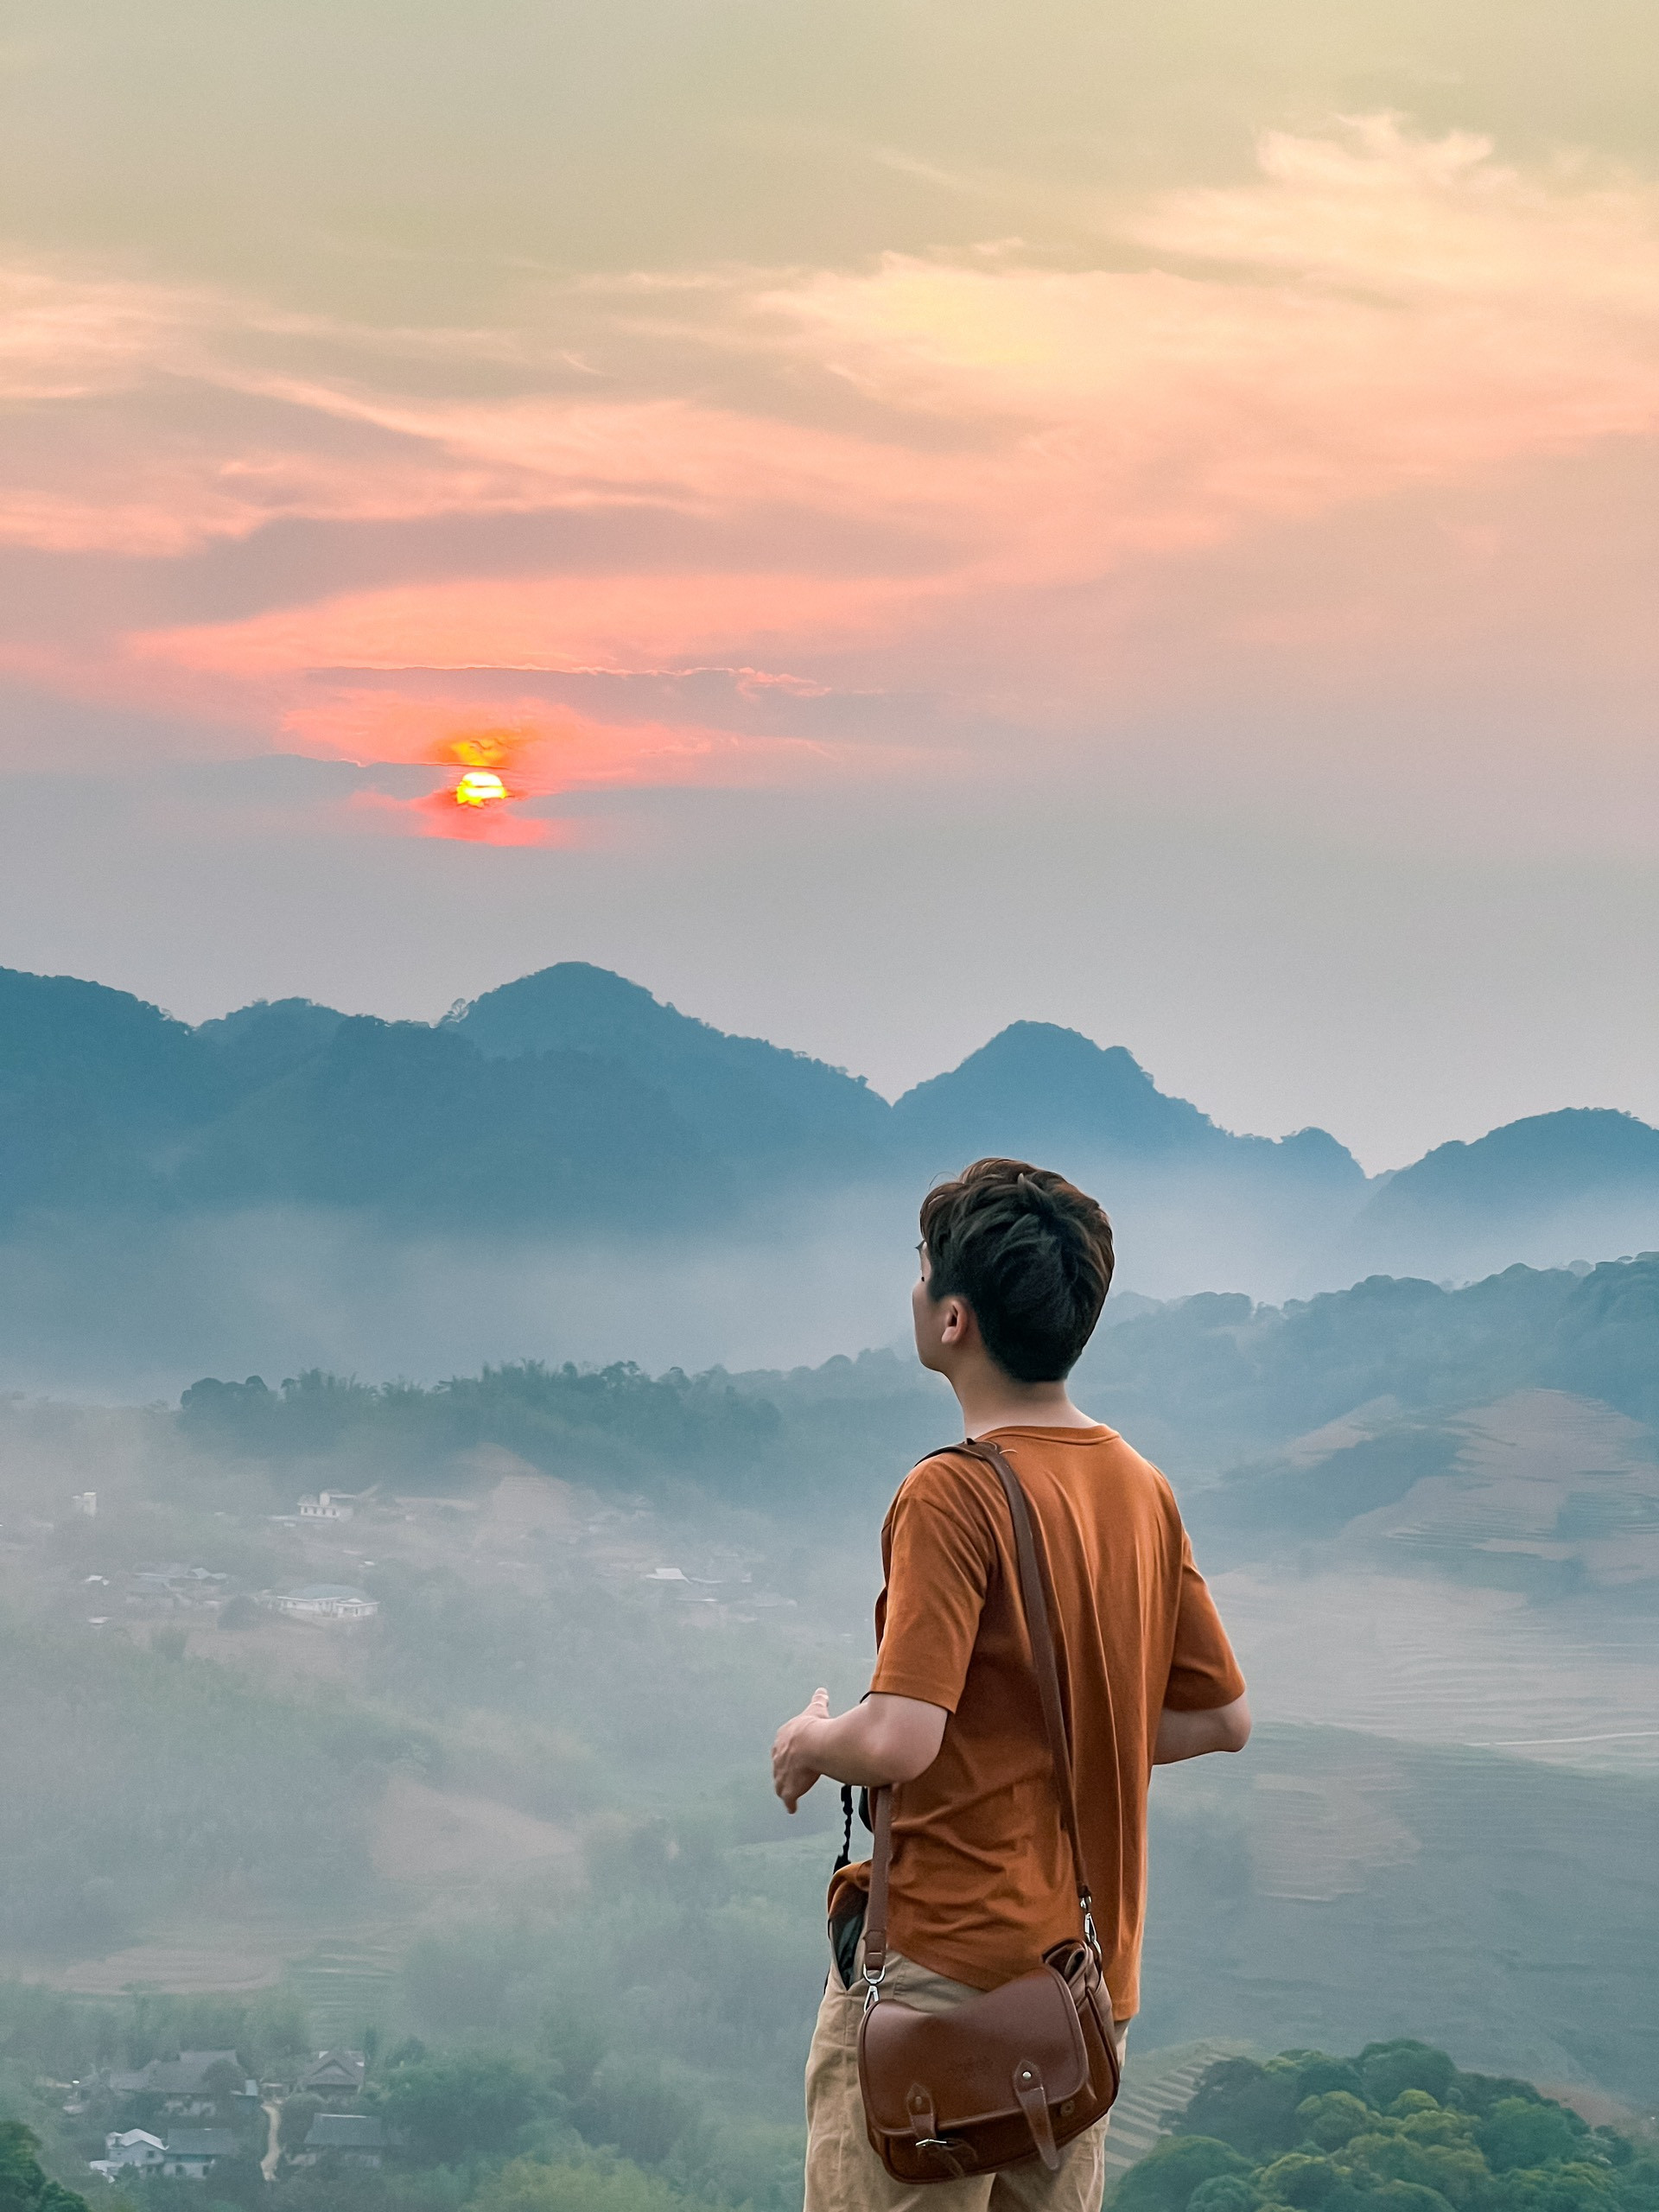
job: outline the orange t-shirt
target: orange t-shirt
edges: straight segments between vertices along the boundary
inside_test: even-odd
[[[921,1462],[902,1484],[882,1530],[885,1586],[875,1609],[879,1655],[871,1689],[941,1706],[950,1713],[938,1756],[922,1776],[895,1791],[889,1939],[899,1953],[938,1974],[985,1989],[1034,1968],[1046,1948],[1080,1931],[1080,1917],[1019,1592],[1010,1509],[994,1470],[968,1455],[946,1454]],[[1020,1477],[1046,1552],[1054,1589],[1061,1687],[1071,1727],[1079,1827],[1116,2017],[1135,2013],[1146,1890],[1146,1817],[1153,1748],[1161,1708],[1213,1709],[1242,1696],[1245,1685],[1165,1478],[1109,1427],[1013,1427],[991,1433]]]

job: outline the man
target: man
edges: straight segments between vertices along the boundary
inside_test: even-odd
[[[1111,1226],[1099,1205],[1055,1173],[990,1158],[927,1195],[912,1306],[918,1357],[952,1384],[968,1438],[995,1440],[1020,1478],[1050,1564],[1061,1684],[1071,1731],[1081,1834],[1120,2050],[1135,2008],[1145,1898],[1146,1805],[1152,1766],[1244,1746],[1250,1727],[1243,1681],[1190,1548],[1169,1484],[1122,1438],[1072,1404],[1065,1381],[1097,1322],[1113,1271]],[[879,1656],[868,1697],[850,1713],[830,1718],[825,1690],[779,1732],[772,1751],[775,1788],[790,1812],[819,1778],[896,1788],[885,1994],[939,2011],[1033,1969],[1048,1947],[1080,1933],[1078,1905],[1019,1599],[1010,1513],[995,1474],[982,1460],[949,1452],[924,1460],[902,1484],[881,1533],[885,1585],[875,1610]],[[855,2048],[866,1995],[861,1955],[849,1948],[845,1968],[832,1966],[809,2057],[806,2212],[1096,2212],[1103,2189],[1105,2119],[1067,2145],[1056,2174],[1034,2159],[993,2174],[912,2188],[891,2179],[866,2139]],[[832,1923],[857,1915],[865,1867],[847,1869],[832,1899]]]

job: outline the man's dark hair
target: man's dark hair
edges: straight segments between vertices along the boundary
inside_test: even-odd
[[[933,1300],[959,1295],[972,1308],[988,1354],[1010,1377],[1027,1382],[1063,1380],[1076,1363],[1096,1325],[1110,1282],[1115,1261],[1110,1221],[1097,1203],[1060,1175],[1017,1160],[989,1157],[974,1162],[958,1179],[930,1190],[921,1206],[920,1224],[930,1264],[927,1289]]]

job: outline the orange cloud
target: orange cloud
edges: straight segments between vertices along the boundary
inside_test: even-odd
[[[168,556],[284,520],[359,525],[555,513],[630,529],[542,568],[471,574],[466,550],[306,595],[302,575],[232,620],[90,617],[70,642],[43,641],[21,616],[0,653],[54,687],[252,724],[309,747],[381,760],[442,740],[448,705],[421,696],[419,670],[672,671],[715,663],[766,683],[925,693],[997,711],[1051,701],[1074,718],[1166,687],[1187,566],[1307,523],[1337,531],[1365,504],[1461,486],[1659,430],[1659,187],[1637,177],[1504,164],[1481,138],[1415,138],[1392,118],[1368,118],[1316,136],[1268,135],[1253,178],[1116,208],[1095,266],[1056,267],[1013,245],[962,256],[890,256],[863,270],[724,271],[549,288],[518,331],[383,332],[278,315],[219,293],[123,283],[36,265],[10,276],[15,318],[0,330],[0,385],[29,403],[2,465],[16,486],[3,530],[27,546]],[[526,698],[523,771],[554,779],[713,772],[715,752],[589,731]],[[1367,609],[1324,610],[1317,574],[1293,605],[1241,610],[1237,638],[1342,644],[1411,598],[1381,580]],[[664,338],[677,346],[723,403],[660,391]],[[568,322],[603,327],[608,384],[572,367]],[[1474,563],[1449,622],[1478,620],[1503,587]],[[745,773],[796,773],[796,755],[734,738]],[[410,671],[407,699],[353,691],[352,671]],[[1590,614],[1562,602],[1557,626],[1591,652]]]
[[[244,620],[141,633],[127,640],[132,656],[206,675],[259,679],[314,668],[508,668],[551,670],[645,670],[741,658],[745,649],[828,647],[901,632],[908,610],[940,592],[934,581],[788,574],[645,573],[456,579],[348,595]]]
[[[360,792],[348,804],[353,816],[409,835],[453,836],[486,843],[568,844],[579,839],[577,823],[517,812],[523,802],[597,791],[651,787],[767,788],[854,777],[863,782],[914,772],[919,756],[902,747],[823,744],[800,739],[741,734],[690,722],[595,721],[530,696],[510,699],[424,695],[411,683],[391,691],[343,684],[291,711],[283,721],[283,742],[310,755],[375,763],[440,766],[446,772],[435,789],[410,800]],[[483,767],[499,772],[507,798],[476,809],[455,804],[461,776]]]
[[[1071,572],[1115,551],[1199,541],[1256,514],[1305,511],[1526,453],[1654,427],[1659,315],[1658,194],[1647,181],[1516,170],[1467,134],[1426,142],[1376,117],[1323,138],[1268,134],[1256,180],[1230,188],[1175,193],[1118,215],[1110,266],[1038,266],[1011,249],[957,258],[889,256],[868,271],[731,272],[700,287],[580,286],[547,307],[603,318],[625,362],[632,332],[747,363],[755,403],[743,410],[678,397],[572,391],[563,354],[524,333],[385,334],[287,319],[226,296],[27,269],[6,274],[12,319],[0,332],[0,386],[47,410],[7,459],[13,491],[3,527],[16,542],[163,551],[294,514],[344,520],[645,505],[712,516],[760,503],[940,531],[954,547],[949,566],[987,556],[1012,524],[1025,553]],[[420,355],[423,386],[514,366],[535,389],[486,397],[406,390],[409,354]],[[887,415],[881,435],[831,425],[832,394],[850,383]],[[123,396],[149,409],[142,441],[111,407]],[[206,423],[190,387],[237,404]],[[918,436],[920,416],[949,420],[957,437]]]
[[[575,824],[542,817],[513,814],[502,805],[476,810],[456,805],[452,787],[447,785],[435,791],[404,800],[376,791],[354,793],[345,804],[345,812],[353,822],[392,835],[445,838],[500,848],[569,846],[578,842]]]

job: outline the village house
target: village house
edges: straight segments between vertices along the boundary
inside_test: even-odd
[[[130,2168],[141,2172],[160,2170],[166,2157],[165,2147],[160,2138],[143,2129],[110,2132],[105,2138],[105,2158],[90,2162],[91,2171],[103,2174],[107,2180],[113,2181],[117,2175]]]
[[[301,1519],[327,1522],[345,1522],[353,1518],[354,1505],[340,1494],[324,1491],[314,1497],[302,1497],[298,1503],[298,1515]]]
[[[200,1567],[175,1562],[134,1569],[128,1577],[127,1600],[130,1605],[153,1604],[174,1608],[201,1605],[211,1596],[209,1586],[225,1583],[226,1575]]]
[[[259,2102],[258,2084],[247,2075],[234,2050],[183,2051],[170,2058],[155,2058],[137,2072],[110,2072],[107,2088],[117,2096],[149,2096],[161,2099],[160,2110],[169,2116],[198,2117],[213,2113],[218,2102],[218,2082],[210,2085],[207,2077],[219,2067],[228,2070],[218,2079],[224,2082],[234,2072],[238,2086],[232,2094],[238,2101]]]
[[[105,2158],[90,2162],[91,2171],[99,2173],[111,2183],[128,2172],[202,2181],[217,2160],[234,2156],[236,2146],[232,2131],[221,2127],[169,2129],[165,2142],[149,2132],[137,2128],[111,2133],[105,2139]]]
[[[160,2171],[164,2177],[202,2181],[216,2160],[234,2156],[236,2145],[232,2132],[224,2128],[169,2130],[164,2146],[163,2159]]]
[[[289,1617],[309,1620],[358,1621],[372,1618],[378,1611],[378,1603],[359,1589],[350,1586],[313,1584],[276,1596],[273,1601],[277,1610]]]
[[[362,2051],[341,2050],[320,2052],[315,2060],[297,2075],[293,2094],[314,2095],[327,2100],[354,2100],[362,2091],[366,2072],[366,2058]]]
[[[381,2166],[385,2145],[384,2124],[377,2115],[326,2112],[316,2113],[300,2153],[295,2158],[295,2164],[314,2164],[325,2155],[342,2164],[373,2168]]]

